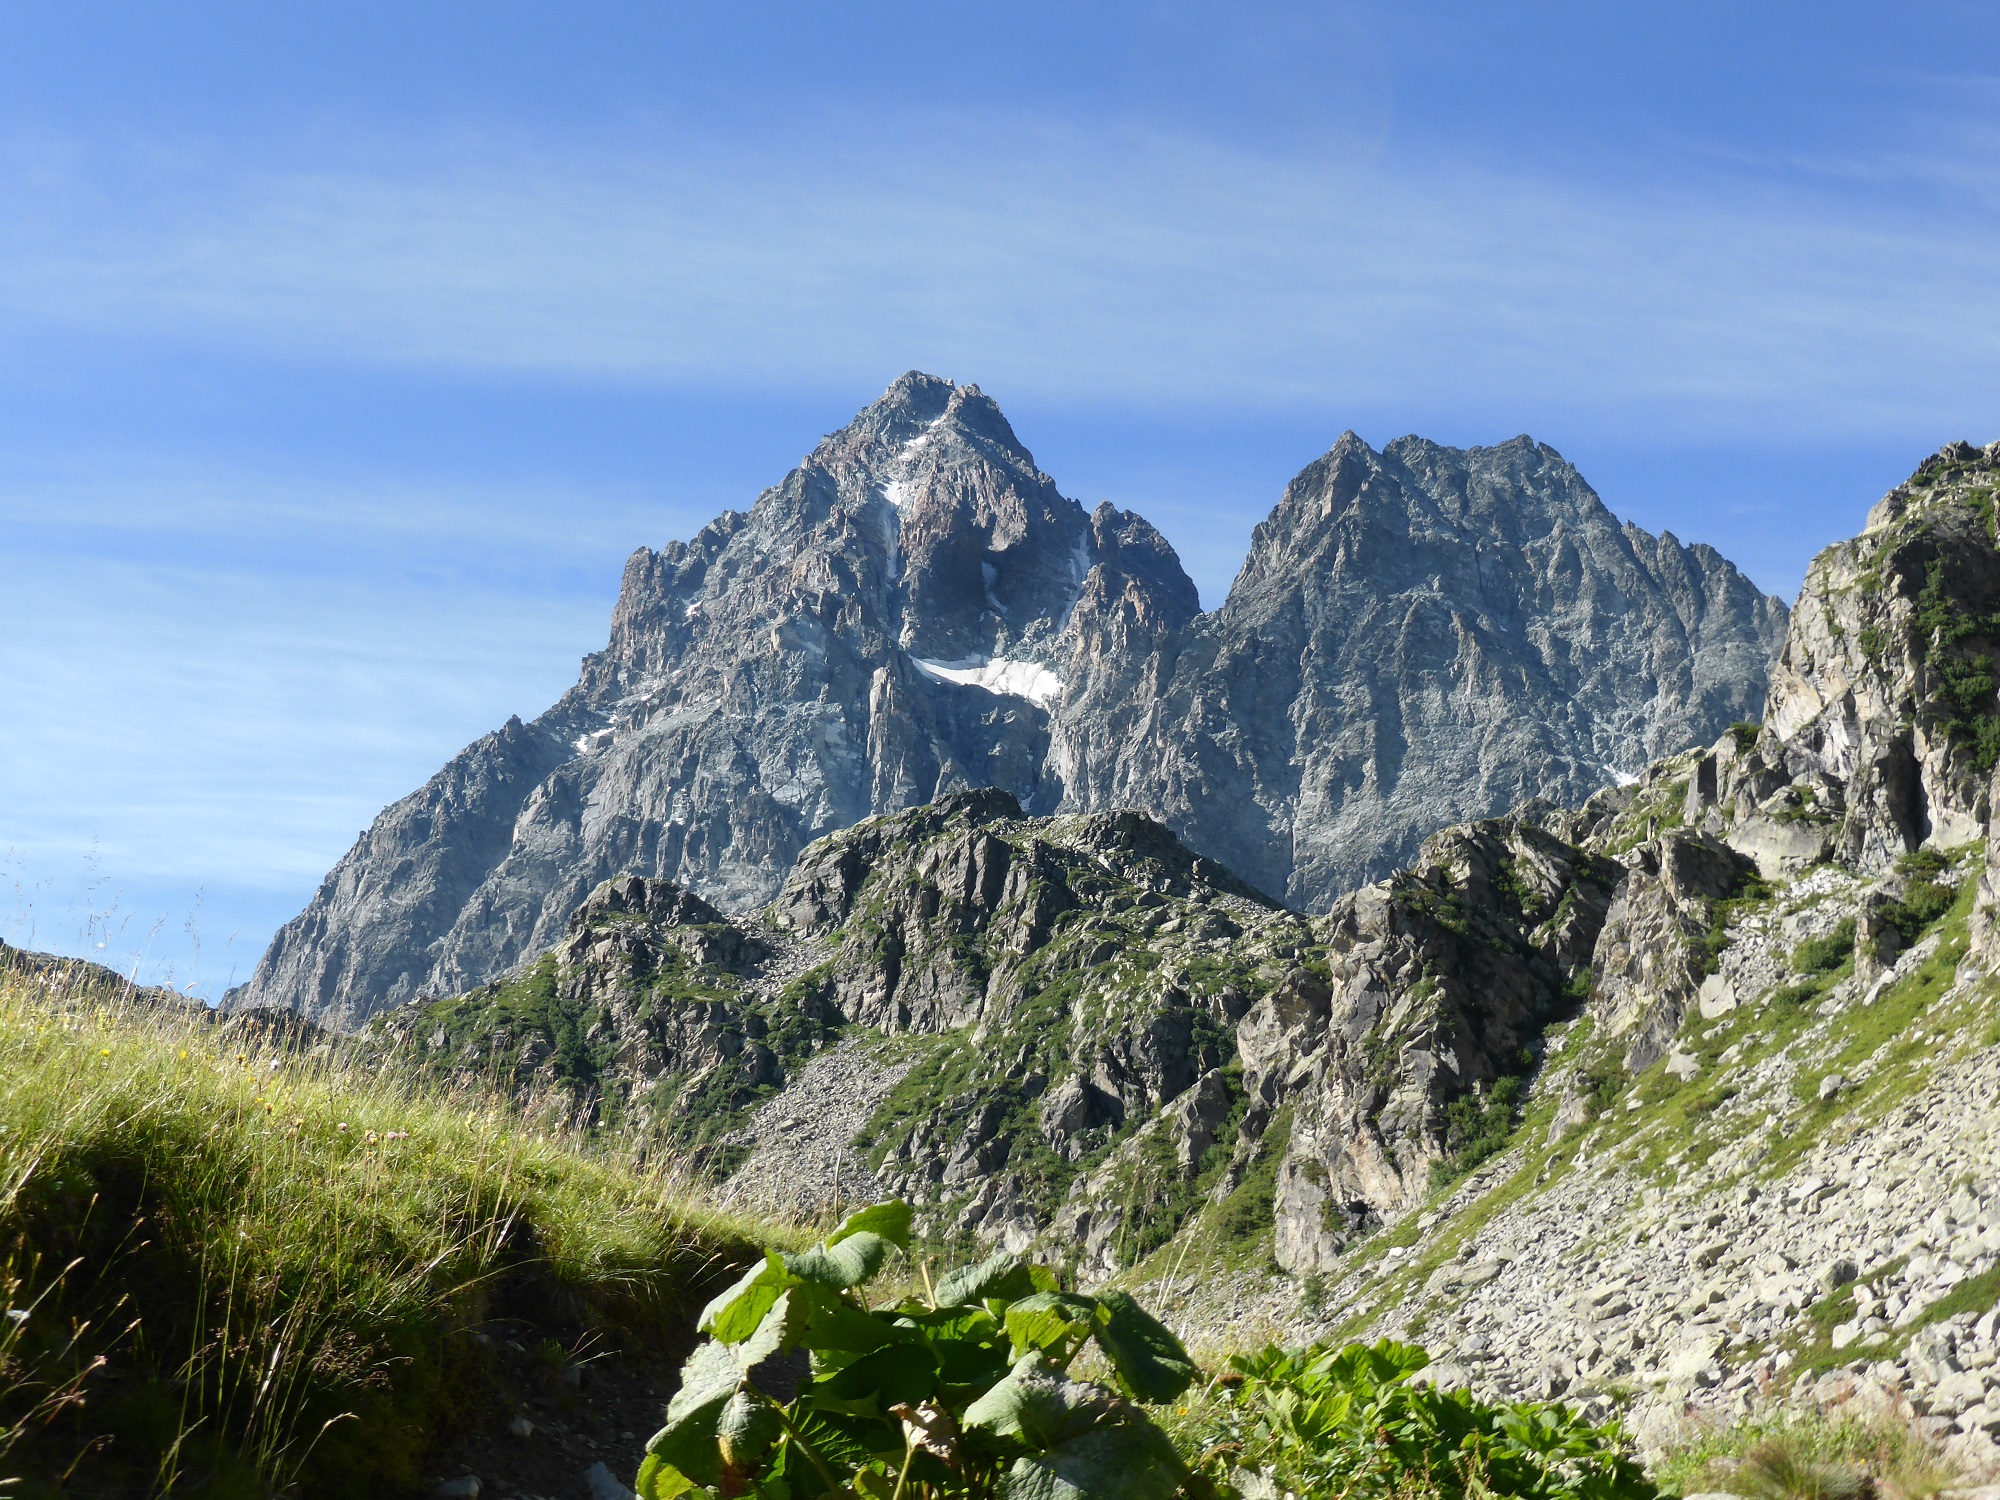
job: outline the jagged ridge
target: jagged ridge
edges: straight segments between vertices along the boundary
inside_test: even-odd
[[[1036,812],[1140,808],[1268,892],[1311,910],[1404,860],[1442,822],[1500,811],[1534,793],[1570,800],[1753,711],[1785,613],[1711,550],[1621,527],[1560,455],[1527,439],[1463,452],[1403,438],[1378,455],[1350,433],[1288,487],[1223,608],[1205,617],[1171,547],[1142,517],[1103,504],[1091,513],[1059,493],[986,395],[912,371],[745,512],[726,512],[688,542],[636,553],[627,567],[606,650],[586,659],[577,687],[530,725],[513,719],[377,819],[273,943],[235,1004],[291,1006],[343,1028],[414,995],[465,991],[557,943],[567,915],[602,880],[629,873],[668,878],[734,912],[768,901],[808,842],[872,815],[989,785]]]

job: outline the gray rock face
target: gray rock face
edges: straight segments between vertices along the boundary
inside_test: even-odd
[[[1481,1107],[1501,1080],[1530,1071],[1541,1032],[1551,1020],[1576,1009],[1566,990],[1570,974],[1589,954],[1623,871],[1616,863],[1566,845],[1529,821],[1512,819],[1449,829],[1426,843],[1415,868],[1342,899],[1322,925],[1328,976],[1301,969],[1262,999],[1237,1028],[1250,1106],[1245,1133],[1267,1129],[1280,1110],[1290,1111],[1287,1148],[1278,1166],[1275,1197],[1275,1259],[1290,1271],[1332,1266],[1349,1244],[1405,1211],[1427,1193],[1430,1167],[1455,1145],[1447,1107],[1461,1098]]]
[[[1988,782],[2000,744],[2000,721],[1994,718],[1994,655],[2000,648],[2000,551],[1996,551],[1992,496],[2000,482],[2000,442],[1979,450],[1960,442],[1937,453],[1872,509],[1863,535],[1822,551],[1809,568],[1789,639],[1772,676],[1767,726],[1785,746],[1787,780],[1807,778],[1840,791],[1840,801],[1817,809],[1836,825],[1833,848],[1843,859],[1877,870],[1926,841],[1947,848],[1982,836],[1988,817]]]
[[[1713,924],[1713,903],[1733,896],[1757,870],[1753,862],[1710,835],[1675,830],[1638,847],[1628,858],[1628,872],[1612,903],[1595,949],[1596,1000],[1608,1035],[1624,1040],[1623,1063],[1628,1072],[1641,1072],[1666,1055],[1708,973],[1707,941]]]
[[[1740,725],[1564,812],[1544,802],[1433,834],[1412,865],[1308,918],[1276,906],[1148,817],[1128,812],[1028,817],[1014,795],[990,788],[861,822],[810,845],[756,922],[734,921],[680,887],[625,878],[598,888],[551,954],[505,986],[398,1010],[375,1027],[454,1072],[512,1076],[529,1097],[564,1081],[608,1123],[624,1116],[727,1172],[739,1147],[764,1165],[739,1191],[798,1181],[908,1196],[931,1233],[978,1246],[1039,1247],[1092,1279],[1126,1272],[1173,1239],[1241,1256],[1247,1245],[1298,1275],[1351,1274],[1351,1251],[1380,1228],[1502,1180],[1496,1153],[1566,1171],[1638,1130],[1696,1131],[1713,1172],[1743,1171],[1780,1115],[1850,1108],[1917,1053],[1840,1018],[1884,1005],[1913,1025],[1941,986],[1983,1028],[1964,891],[1980,865],[1943,808],[1982,818],[1979,723],[2000,708],[1979,633],[1995,610],[1985,582],[2000,548],[1962,521],[1983,518],[1976,496],[1905,509],[1913,527],[1871,543],[1891,605],[1833,573],[1848,548],[1822,555],[1812,575],[1849,623],[1799,610],[1785,660],[1808,665],[1772,689],[1773,721],[1810,697],[1824,706],[1780,732]],[[1945,788],[1890,808],[1866,795],[1875,752],[1832,758],[1839,724],[1875,722],[1830,685],[1842,632],[1857,636],[1891,736],[1919,727],[1918,780]],[[1493,1258],[1425,1272],[1472,1292],[1505,1283],[1504,1262]],[[1886,628],[1933,630],[1917,659],[1889,654]],[[1926,853],[1905,861],[1917,828],[1896,818],[1929,817]],[[1949,564],[1923,540],[1949,534],[1964,544]],[[1722,1252],[1703,1239],[1694,1268],[1707,1273]]]
[[[1190,1183],[1228,1158],[1214,1149],[1241,1092],[1221,1071],[1231,1058],[1230,1028],[1272,976],[1297,960],[1310,925],[1185,848],[1160,824],[1132,812],[1027,818],[1011,795],[988,789],[861,823],[809,846],[776,899],[753,920],[733,920],[671,882],[626,876],[600,884],[568,920],[563,938],[545,955],[461,996],[409,1002],[373,1019],[355,1046],[442,1078],[501,1086],[523,1102],[675,1152],[719,1178],[738,1199],[816,1212],[843,1198],[906,1194],[934,1230],[1019,1245],[1045,1225],[1071,1182],[1103,1167],[1129,1129],[1159,1114],[1172,1134],[1169,1174]],[[1128,1253],[1147,1229],[1127,1225],[1111,1249]]]
[[[1526,439],[1467,452],[1403,438],[1378,455],[1350,434],[1288,487],[1223,608],[1206,616],[1168,543],[1139,515],[1065,499],[978,388],[910,373],[744,513],[726,512],[693,538],[629,560],[605,650],[585,660],[578,685],[531,725],[512,720],[378,818],[279,936],[233,1004],[291,1006],[345,1028],[413,996],[466,990],[555,945],[568,915],[600,881],[626,874],[669,879],[736,913],[769,901],[807,843],[860,820],[983,786],[1006,790],[1031,813],[1142,809],[1261,888],[1311,910],[1403,861],[1431,830],[1541,794],[1569,801],[1754,711],[1786,614],[1711,550],[1619,526],[1567,462]]]
[[[1410,861],[1423,837],[1449,821],[1499,814],[1537,795],[1571,806],[1612,780],[1758,713],[1769,661],[1783,640],[1788,612],[1713,550],[1618,523],[1570,463],[1524,436],[1493,448],[1454,450],[1409,436],[1376,453],[1351,432],[1291,482],[1277,508],[1255,531],[1250,554],[1224,605],[1168,645],[1157,668],[1157,696],[1096,704],[1080,718],[1093,734],[1118,724],[1119,755],[1066,757],[1069,794],[1094,804],[1143,806],[1251,882],[1307,910]],[[1057,756],[1064,755],[1069,716],[1055,727]]]

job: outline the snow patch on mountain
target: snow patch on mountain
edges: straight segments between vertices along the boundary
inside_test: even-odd
[[[1025,698],[1046,710],[1058,702],[1064,693],[1064,683],[1054,672],[1036,663],[997,658],[970,658],[951,662],[933,661],[912,656],[910,660],[923,675],[933,680],[957,685],[977,687],[993,693]]]

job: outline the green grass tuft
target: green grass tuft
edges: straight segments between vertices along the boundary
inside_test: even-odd
[[[259,1043],[201,1018],[68,1001],[12,979],[0,981],[0,1235],[9,1305],[29,1309],[0,1359],[0,1459],[33,1493],[76,1463],[73,1484],[91,1492],[143,1494],[180,1488],[259,1497],[296,1480],[307,1497],[393,1493],[419,1483],[431,1447],[481,1411],[487,1368],[473,1326],[503,1316],[565,1339],[591,1329],[636,1354],[679,1347],[707,1290],[749,1253],[753,1227],[689,1208],[672,1168],[586,1156],[578,1139],[525,1122],[483,1093],[436,1094]]]

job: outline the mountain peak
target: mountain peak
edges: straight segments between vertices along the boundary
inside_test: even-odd
[[[846,426],[824,438],[812,456],[826,462],[842,454],[896,454],[944,429],[975,446],[996,450],[1004,459],[1034,470],[1033,456],[1022,444],[997,404],[975,384],[960,385],[946,378],[911,369],[890,385],[882,396],[859,412]]]
[[[1262,888],[1312,908],[1392,862],[1443,821],[1508,805],[1529,792],[1576,798],[1659,747],[1710,739],[1762,700],[1769,629],[1784,613],[1748,591],[1673,592],[1618,534],[1586,486],[1529,438],[1470,452],[1402,438],[1386,458],[1349,430],[1285,489],[1224,608],[1207,617],[1171,546],[1142,518],[1107,507],[1089,515],[1036,466],[997,404],[977,386],[911,369],[744,512],[725,512],[690,541],[636,554],[627,568],[609,642],[548,714],[482,739],[377,820],[261,962],[247,997],[349,1022],[416,995],[461,990],[565,939],[561,920],[609,874],[668,880],[727,911],[769,899],[792,859],[818,835],[963,791],[997,787],[1029,812],[1139,809]]]

